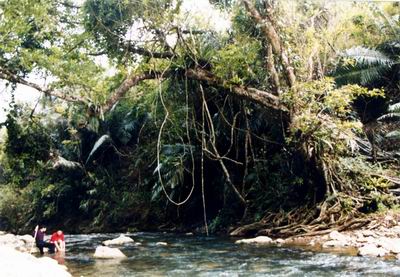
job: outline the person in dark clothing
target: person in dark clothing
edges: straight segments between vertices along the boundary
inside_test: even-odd
[[[44,239],[45,233],[47,229],[46,228],[46,227],[41,226],[39,229],[39,226],[36,226],[34,235],[36,235],[35,239],[36,243],[36,245],[39,249],[40,250],[40,254],[43,255],[44,253],[43,248],[47,248],[49,249],[49,253],[51,253],[51,254],[55,252],[55,246],[53,243],[45,242]]]

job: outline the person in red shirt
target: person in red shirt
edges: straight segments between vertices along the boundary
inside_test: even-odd
[[[64,252],[65,250],[65,240],[63,232],[60,230],[56,231],[58,232],[53,233],[50,239],[50,243],[53,243],[58,251],[60,251]]]

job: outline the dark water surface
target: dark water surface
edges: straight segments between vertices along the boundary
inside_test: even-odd
[[[216,237],[204,237],[154,233],[133,233],[127,235],[143,245],[137,246],[130,244],[119,247],[129,258],[121,260],[108,260],[94,259],[93,256],[96,246],[101,245],[102,241],[119,236],[119,234],[104,234],[74,235],[66,236],[67,244],[67,251],[64,258],[57,258],[66,265],[73,276],[163,276],[400,276],[400,261],[361,257],[328,253],[320,253],[298,248],[278,247],[274,246],[262,247],[236,245],[233,240]],[[160,241],[167,242],[169,246],[159,246],[155,244]]]

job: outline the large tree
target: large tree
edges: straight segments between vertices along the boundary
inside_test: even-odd
[[[373,201],[373,191],[385,191],[381,183],[393,181],[369,163],[358,152],[363,135],[361,123],[353,116],[351,103],[359,96],[381,97],[384,92],[353,85],[337,87],[333,80],[325,77],[335,66],[334,59],[345,42],[358,44],[342,34],[343,23],[351,21],[345,16],[340,17],[336,4],[322,4],[317,1],[293,4],[281,3],[277,1],[236,1],[220,10],[218,5],[212,8],[220,16],[224,15],[232,22],[224,31],[217,31],[206,18],[192,13],[185,7],[185,1],[154,0],[138,1],[109,0],[105,1],[87,0],[81,7],[67,1],[8,0],[1,3],[0,43],[0,78],[14,84],[30,86],[58,101],[66,101],[85,108],[89,117],[95,117],[101,120],[127,98],[157,90],[163,117],[157,126],[159,130],[156,140],[157,171],[163,191],[170,201],[179,206],[188,201],[173,200],[162,181],[163,175],[161,170],[163,145],[169,142],[165,130],[179,115],[186,129],[173,143],[182,142],[189,146],[193,161],[190,166],[193,183],[202,183],[202,201],[206,218],[203,165],[205,158],[218,164],[226,183],[243,213],[243,223],[254,208],[257,191],[268,190],[267,176],[276,165],[266,165],[276,154],[281,156],[278,169],[300,185],[296,195],[303,208],[264,215],[258,222],[237,230],[234,234],[258,231],[264,233],[279,232],[289,234],[305,231],[312,232],[360,222],[349,220]],[[33,74],[38,78],[48,78],[52,81],[44,87],[27,79]],[[180,89],[186,93],[186,102],[175,95]],[[201,148],[197,157],[191,150],[192,144]],[[349,5],[356,13],[367,9]],[[178,105],[186,105],[187,113],[182,113]],[[369,181],[375,189],[366,188]],[[227,199],[224,195],[224,205],[228,206]],[[280,190],[297,190],[285,187]],[[284,207],[293,209],[293,204]]]

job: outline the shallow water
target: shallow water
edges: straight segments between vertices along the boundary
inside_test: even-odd
[[[102,260],[93,258],[94,249],[104,240],[116,237],[120,234],[104,234],[74,235],[66,236],[67,246],[67,251],[64,257],[56,256],[60,263],[64,263],[69,269],[73,276],[164,276],[400,276],[400,262],[393,260],[386,260],[328,253],[312,252],[305,249],[273,246],[263,247],[236,245],[233,240],[216,237],[204,237],[154,233],[133,233],[128,235],[138,242],[142,242],[141,246],[128,245],[119,247],[129,258],[122,260]],[[156,246],[159,241],[167,242],[169,246]]]

